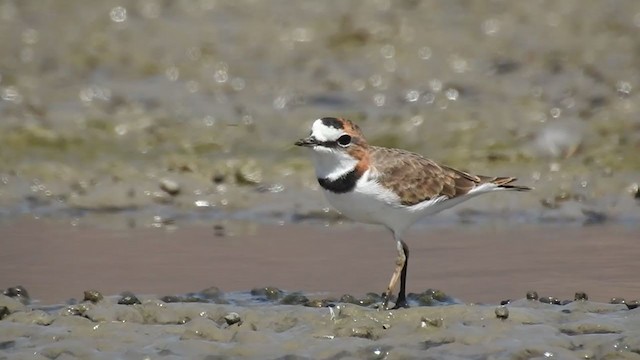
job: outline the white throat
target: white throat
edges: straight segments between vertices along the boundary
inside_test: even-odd
[[[334,180],[351,171],[355,168],[358,162],[355,158],[344,152],[331,149],[316,147],[313,152],[314,164],[315,162],[316,176],[319,178],[326,178],[330,180]]]

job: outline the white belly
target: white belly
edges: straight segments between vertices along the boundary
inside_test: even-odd
[[[404,206],[400,204],[400,200],[394,193],[383,188],[376,181],[368,181],[365,176],[359,180],[354,191],[339,194],[324,190],[325,195],[331,205],[348,218],[356,221],[383,225],[395,232],[400,234],[414,223],[423,217],[435,214],[458,204],[480,194],[499,189],[493,184],[480,185],[477,189],[472,190],[469,194],[451,199],[443,196],[411,206]]]
[[[384,224],[384,219],[389,216],[392,209],[389,205],[373,196],[355,192],[350,192],[342,194],[338,194],[325,190],[324,192],[327,199],[334,208],[350,219],[361,222],[370,223],[377,223]]]
[[[325,195],[330,204],[345,216],[353,220],[366,223],[381,224],[393,230],[401,231],[412,224],[420,218],[421,214],[415,213],[411,207],[407,207],[400,205],[400,199],[392,192],[382,187],[375,181],[367,180],[367,176],[363,176],[358,182],[357,186],[353,191],[339,194],[324,190]]]

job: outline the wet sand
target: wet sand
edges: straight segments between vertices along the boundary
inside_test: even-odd
[[[381,292],[386,285],[393,266],[395,247],[388,232],[374,226],[339,225],[327,227],[311,225],[250,225],[243,234],[232,236],[216,236],[212,227],[194,226],[168,231],[164,229],[134,229],[126,231],[76,227],[62,223],[25,219],[0,225],[0,287],[22,285],[43,304],[61,303],[71,298],[81,298],[83,290],[94,288],[109,296],[127,290],[140,294],[179,294],[215,286],[226,292],[243,291],[262,286],[273,286],[287,290],[341,296],[344,292],[358,296],[370,291]],[[575,291],[585,291],[591,299],[606,302],[612,297],[640,298],[640,287],[635,270],[640,253],[637,247],[638,228],[606,225],[579,227],[517,225],[507,227],[469,226],[422,228],[409,232],[406,238],[411,250],[408,291],[421,292],[428,288],[440,289],[466,303],[475,302],[497,303],[503,299],[522,298],[527,290],[536,290],[541,295],[572,299]]]

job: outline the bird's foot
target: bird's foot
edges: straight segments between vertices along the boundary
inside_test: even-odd
[[[393,310],[405,308],[409,308],[410,307],[408,303],[405,298],[401,298],[397,299],[393,307],[389,307],[389,302],[391,299],[391,295],[386,293],[381,294],[382,298],[382,303],[380,309],[381,310]]]
[[[409,308],[410,307],[406,300],[407,299],[399,299],[395,304],[393,308],[390,309],[393,310],[405,308]]]

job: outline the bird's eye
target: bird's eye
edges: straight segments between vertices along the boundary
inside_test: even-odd
[[[337,140],[337,143],[341,146],[348,146],[351,142],[352,139],[351,136],[345,134],[345,135],[340,136]]]

